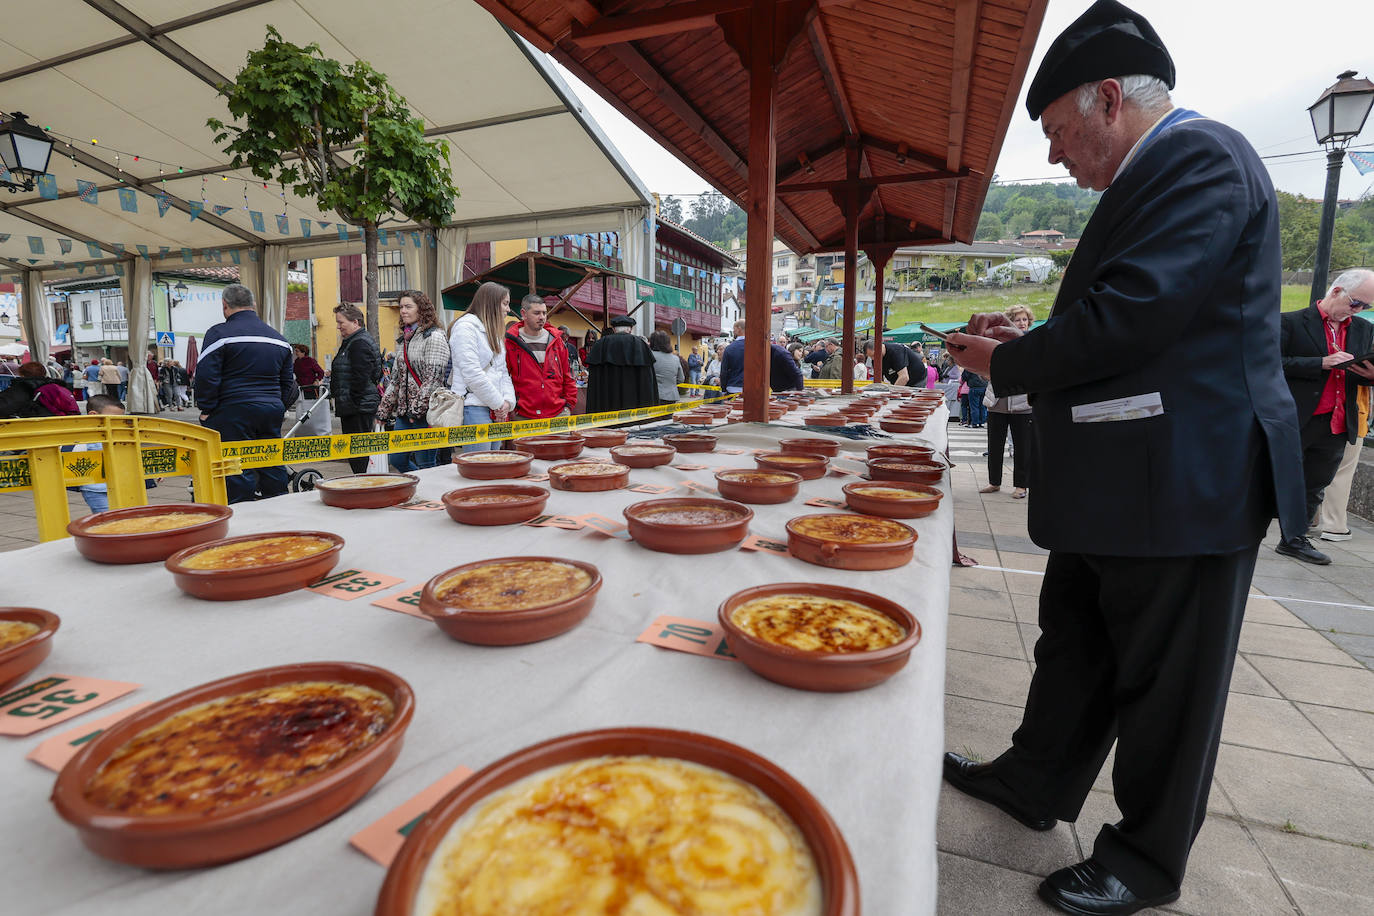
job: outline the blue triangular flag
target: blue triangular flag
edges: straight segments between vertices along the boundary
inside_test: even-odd
[[[214,205],[213,208],[214,215],[221,216],[233,209],[233,207],[224,205]]]
[[[84,262],[79,262],[75,265],[79,274],[83,274],[87,266]]]
[[[139,244],[136,247],[141,257],[146,260],[149,259],[149,250],[147,245]]]
[[[155,197],[157,204],[159,217],[165,217],[166,212],[172,207],[171,196],[164,192],[159,192]]]
[[[1350,160],[1360,175],[1365,175],[1374,170],[1374,158],[1368,154],[1360,152],[1347,152]]]
[[[336,226],[338,238],[341,240],[348,241],[348,227],[344,224],[341,223]]]
[[[117,256],[122,257],[125,250],[125,245],[122,243],[111,243],[111,247],[116,255]]]
[[[221,250],[217,248],[212,249],[208,249],[204,252],[208,258],[220,263],[222,263]]]
[[[193,201],[188,202],[189,210],[189,220],[194,221],[200,216],[204,208],[203,202]]]
[[[230,256],[233,264],[238,265],[241,263],[241,252],[236,249],[230,251]]]
[[[98,192],[97,185],[93,182],[77,179],[78,196],[80,200],[86,203],[94,205],[98,203]]]
[[[332,222],[328,221],[319,220],[318,223],[321,229],[325,229],[329,228],[332,224]]]
[[[411,231],[411,239],[414,247],[418,248],[422,247],[421,234],[419,231]]]
[[[73,244],[72,240],[59,238],[58,243],[62,254],[69,254],[73,249]]]
[[[248,253],[250,262],[256,262],[260,260],[259,251],[255,248],[251,248]]]
[[[99,245],[94,242],[87,242],[86,244],[89,256],[93,258],[97,259],[102,257],[102,252]]]
[[[137,196],[135,190],[128,188],[120,188],[118,192],[121,210],[127,212],[137,212]]]
[[[193,252],[191,248],[183,247],[181,250],[181,255],[183,262],[189,263],[193,261]]]
[[[28,243],[31,253],[38,255],[44,254],[44,243],[42,237],[27,236]]]
[[[169,251],[169,246],[159,246],[159,258],[164,258],[168,255]]]
[[[115,264],[114,269],[115,275],[120,277],[124,276],[124,269],[122,264]]]
[[[311,237],[312,223],[310,219],[300,218],[299,223],[301,228],[302,236],[306,238]]]
[[[58,196],[58,190],[55,176],[51,174],[44,174],[37,177],[37,186],[41,197],[45,199],[56,199]]]
[[[254,210],[249,211],[251,225],[254,231],[260,233],[265,233],[265,227],[264,218],[262,212]]]
[[[277,228],[280,234],[285,235],[289,235],[289,222],[288,217],[284,214],[276,214],[276,220]]]

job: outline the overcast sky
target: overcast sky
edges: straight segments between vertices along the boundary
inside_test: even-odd
[[[1239,129],[1263,156],[1312,151],[1307,155],[1265,160],[1276,188],[1318,199],[1324,194],[1325,160],[1315,143],[1307,108],[1347,68],[1374,79],[1374,41],[1359,5],[1337,0],[1311,0],[1295,4],[1252,4],[1229,0],[1138,0],[1133,7],[1146,16],[1168,46],[1178,72],[1173,101]],[[665,194],[695,194],[708,189],[708,185],[563,69],[563,75],[650,189]],[[995,170],[1001,180],[1065,177],[1064,169],[1046,162],[1047,147],[1037,122],[1031,122],[1024,111],[1024,87]],[[1030,81],[1049,42],[1090,5],[1084,0],[1050,0],[1026,82]],[[1374,185],[1374,173],[1360,177],[1347,158],[1342,171],[1341,198],[1356,198]],[[1374,120],[1372,116],[1353,147],[1374,147]]]

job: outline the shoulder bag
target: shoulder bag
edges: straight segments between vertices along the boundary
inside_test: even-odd
[[[426,414],[426,423],[432,427],[447,427],[464,425],[463,419],[465,396],[457,393],[446,387],[441,387],[431,393]],[[489,369],[495,362],[497,355],[493,350],[493,356],[483,371]],[[407,356],[406,361],[408,370],[410,364]],[[417,386],[420,381],[416,378]]]

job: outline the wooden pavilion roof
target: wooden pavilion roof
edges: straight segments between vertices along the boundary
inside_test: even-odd
[[[843,248],[845,223],[838,195],[846,177],[848,149],[858,149],[858,176],[865,195],[859,221],[859,245],[971,242],[997,157],[1015,107],[1047,0],[776,0],[786,49],[778,68],[776,233],[797,253]],[[749,72],[746,62],[749,0],[477,0],[502,23],[554,57],[708,181],[748,210]]]

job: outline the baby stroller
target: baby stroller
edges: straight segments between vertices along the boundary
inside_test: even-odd
[[[327,402],[330,395],[327,378],[320,383],[320,397],[307,405],[303,400],[297,404],[297,422],[285,433],[284,438],[330,435],[332,428],[332,413]],[[313,490],[316,482],[325,476],[324,472],[311,467],[294,470],[286,465],[289,475],[288,492],[304,492]]]

